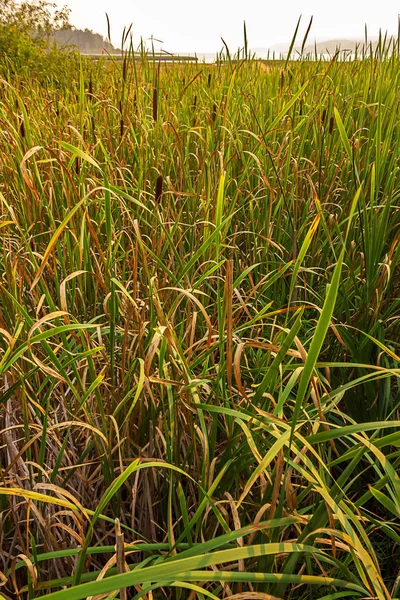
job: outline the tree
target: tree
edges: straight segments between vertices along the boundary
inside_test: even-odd
[[[51,37],[57,30],[70,27],[69,22],[70,9],[65,6],[61,10],[53,3],[46,0],[24,0],[20,3],[13,0],[0,0],[0,69],[4,70],[5,64],[12,65],[13,70],[28,69],[34,74],[43,66],[42,62],[49,63],[48,57],[52,44]]]
[[[14,0],[0,0],[0,24],[4,27],[12,27],[16,28],[22,33],[30,35],[33,37],[47,37],[53,32],[69,26],[69,19],[70,9],[66,6],[59,9],[56,4],[45,0],[24,0],[18,3]]]

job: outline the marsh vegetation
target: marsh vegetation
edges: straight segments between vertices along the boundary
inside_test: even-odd
[[[214,65],[189,64],[162,66],[145,54],[138,64],[127,51],[124,62],[66,60],[60,73],[50,70],[33,79],[26,68],[3,61],[0,88],[0,369],[1,401],[0,566],[3,597],[73,599],[91,597],[284,599],[393,598],[399,596],[399,331],[400,58],[396,48],[387,54],[381,45],[380,54],[349,62],[307,60],[265,65],[245,57]]]

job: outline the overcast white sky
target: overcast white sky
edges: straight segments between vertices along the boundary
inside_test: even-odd
[[[216,52],[222,48],[221,35],[233,52],[243,45],[243,20],[246,24],[250,48],[263,48],[290,41],[300,14],[302,14],[302,28],[298,35],[301,39],[312,14],[314,21],[309,40],[313,41],[314,37],[324,39],[364,37],[364,24],[367,23],[370,37],[378,35],[379,29],[396,34],[400,2],[393,0],[205,0],[195,1],[189,0],[55,0],[59,6],[66,4],[72,9],[71,22],[78,27],[91,29],[106,36],[107,32],[105,13],[110,15],[112,43],[119,47],[123,26],[133,23],[134,43],[153,36],[163,41],[162,47],[167,51],[206,52]]]

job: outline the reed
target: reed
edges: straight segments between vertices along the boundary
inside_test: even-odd
[[[214,65],[187,63],[164,66],[142,51],[139,63],[132,47],[125,49],[123,61],[73,62],[64,66],[62,82],[51,72],[46,81],[28,78],[28,73],[3,70],[0,92],[0,268],[0,359],[1,411],[0,476],[1,596],[32,599],[44,595],[53,600],[88,598],[273,599],[395,598],[400,596],[399,573],[399,317],[400,61],[397,47],[380,46],[379,57],[365,53],[353,61],[312,59],[264,64],[250,57],[245,33],[245,50]]]

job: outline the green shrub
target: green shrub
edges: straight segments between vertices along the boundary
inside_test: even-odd
[[[26,74],[41,79],[48,76],[55,76],[62,77],[64,71],[63,64],[67,52],[59,50],[52,39],[52,34],[57,30],[68,26],[69,9],[65,8],[58,10],[55,5],[44,0],[30,0],[17,4],[12,0],[0,0],[0,54],[2,58],[0,68],[0,73],[4,78],[9,72],[14,73]]]

